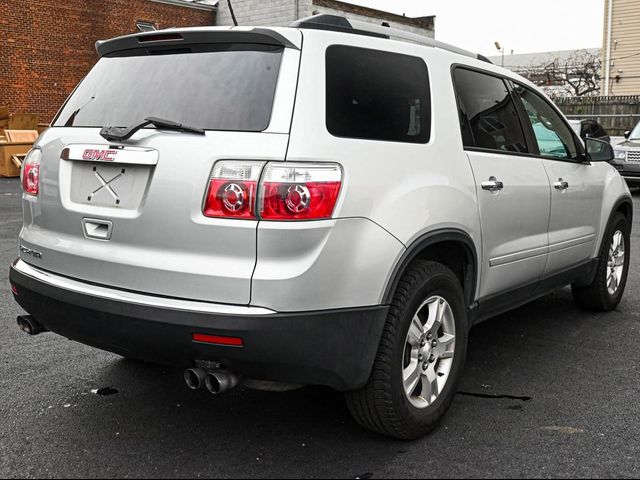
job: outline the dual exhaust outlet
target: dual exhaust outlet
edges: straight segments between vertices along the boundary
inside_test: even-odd
[[[47,331],[46,328],[41,325],[31,316],[26,315],[24,316],[17,316],[17,324],[21,331],[31,336],[35,336]]]
[[[184,378],[187,385],[191,390],[199,390],[205,388],[212,394],[219,395],[231,390],[238,386],[240,379],[236,374],[228,370],[218,369],[206,370],[202,368],[191,368],[184,371]],[[17,316],[17,323],[19,328],[25,333],[31,336],[38,335],[47,331],[47,329],[37,322],[31,315]]]
[[[184,378],[187,385],[191,390],[201,390],[204,386],[212,395],[219,395],[231,390],[237,386],[240,381],[238,376],[232,372],[225,370],[207,370],[200,368],[191,368],[184,371]]]

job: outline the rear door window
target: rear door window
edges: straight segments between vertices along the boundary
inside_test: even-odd
[[[279,72],[284,49],[280,47],[245,44],[198,45],[185,51],[171,51],[150,55],[133,52],[127,55],[102,58],[79,86],[55,120],[54,127],[80,127],[131,126],[149,117],[157,117],[208,130],[243,131],[256,132],[265,130],[269,126]]]
[[[454,81],[458,99],[461,127],[464,146],[502,152],[526,153],[528,150],[524,132],[518,116],[514,101],[505,82],[500,78],[487,74],[461,68],[456,68],[454,72]]]
[[[431,118],[429,75],[426,63],[421,58],[381,51],[345,46],[332,46],[327,49],[326,62],[326,123],[328,131],[334,136],[361,139],[413,143],[426,143],[430,140]]]

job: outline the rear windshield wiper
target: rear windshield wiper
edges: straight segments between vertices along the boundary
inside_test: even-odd
[[[172,121],[153,117],[148,117],[142,122],[133,126],[127,127],[105,127],[100,131],[100,135],[109,141],[121,141],[130,139],[137,131],[149,125],[153,125],[157,128],[161,129],[178,131],[197,134],[201,135],[205,135],[205,130],[198,128],[180,124]]]

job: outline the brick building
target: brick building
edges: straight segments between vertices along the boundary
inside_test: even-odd
[[[335,0],[232,0],[232,5],[239,24],[260,26],[264,25],[287,26],[296,20],[316,14],[329,14],[344,15],[355,20],[365,21],[378,24],[385,22],[392,27],[401,29],[433,38],[435,34],[435,17],[431,16],[415,18],[411,18],[374,9],[355,5],[346,2]],[[220,0],[217,18],[217,25],[231,25],[232,21],[227,0]]]
[[[8,106],[13,113],[39,113],[41,124],[49,122],[74,88],[96,62],[95,41],[137,32],[139,23],[149,24],[158,28],[233,24],[226,0],[0,0],[0,106]],[[272,25],[285,27],[297,19],[320,13],[346,15],[354,19],[380,24],[384,21],[394,27],[433,37],[435,17],[410,18],[335,0],[231,0],[239,25],[252,26]]]
[[[39,113],[42,124],[49,122],[73,89],[97,61],[97,55],[94,47],[95,41],[138,31],[137,22],[146,22],[161,28],[187,26],[211,25],[215,24],[215,5],[177,0],[0,0],[0,106],[8,106],[13,113]]]

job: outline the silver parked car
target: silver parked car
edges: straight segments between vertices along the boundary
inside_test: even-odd
[[[612,163],[627,182],[629,186],[636,187],[640,186],[640,122],[633,130],[625,133],[625,141],[614,146],[615,154],[615,158]]]
[[[302,20],[290,28],[200,28],[143,33],[98,43],[99,62],[81,83],[26,159],[22,173],[24,216],[19,259],[11,266],[10,279],[16,301],[27,311],[17,322],[30,335],[48,331],[127,357],[182,367],[188,387],[221,393],[237,385],[280,390],[308,384],[328,386],[344,392],[354,419],[372,431],[407,440],[432,430],[452,403],[465,361],[469,329],[478,323],[571,283],[576,301],[586,309],[612,311],[623,297],[629,265],[632,200],[625,182],[611,165],[612,146],[595,139],[580,140],[556,107],[532,83],[471,53],[414,35],[330,15]]]

